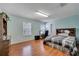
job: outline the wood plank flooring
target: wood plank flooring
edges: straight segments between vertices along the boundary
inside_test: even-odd
[[[43,44],[43,40],[31,40],[33,41],[22,42],[24,43],[15,44],[10,46],[10,48],[9,52],[10,50],[9,55],[12,56],[65,56],[67,54],[55,48],[53,48]]]

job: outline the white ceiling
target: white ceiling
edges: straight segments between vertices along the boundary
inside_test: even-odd
[[[64,18],[70,16],[77,14],[77,9],[79,5],[79,4],[75,4],[71,3],[73,4],[69,3],[71,4],[66,4],[63,6],[62,7],[60,3],[8,3],[10,4],[6,3],[2,4],[4,3],[0,4],[0,8],[1,10],[6,12],[7,13],[18,16],[29,18],[36,20],[45,21],[50,21],[51,20]],[[40,10],[44,12],[49,14],[49,17],[47,18],[40,16],[35,14],[36,10],[37,11]]]

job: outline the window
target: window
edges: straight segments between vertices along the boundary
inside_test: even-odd
[[[45,32],[45,25],[44,24],[40,26],[40,34],[44,34]]]
[[[44,34],[47,29],[49,33],[48,34],[48,35],[52,33],[52,24],[50,23],[46,23],[40,26],[40,28],[41,32],[40,30],[40,34]]]
[[[27,23],[23,22],[23,34],[26,35],[31,35],[32,34],[31,31],[31,23]]]

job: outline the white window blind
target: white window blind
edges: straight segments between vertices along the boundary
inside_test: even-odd
[[[31,29],[31,23],[29,23],[23,22],[23,35],[27,36],[25,35],[31,35],[32,34]]]

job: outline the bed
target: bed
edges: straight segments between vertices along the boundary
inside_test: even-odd
[[[54,35],[50,35],[44,39],[44,44],[46,44],[53,47],[57,48],[63,51],[64,50],[69,51],[71,55],[74,55],[75,53],[76,50],[77,52],[76,43],[76,28],[62,28],[60,29],[56,29],[56,35],[52,36]]]

